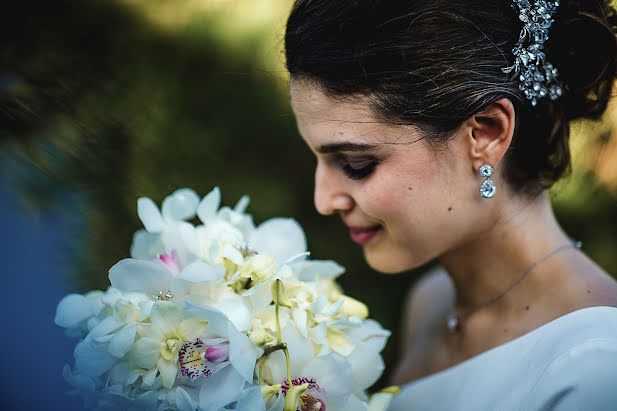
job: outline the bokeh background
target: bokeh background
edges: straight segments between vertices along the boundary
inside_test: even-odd
[[[69,389],[60,376],[63,363],[72,362],[73,344],[53,322],[56,304],[65,293],[107,288],[109,267],[128,255],[133,232],[141,226],[136,213],[136,198],[147,195],[158,203],[178,187],[193,187],[201,196],[217,185],[222,189],[224,204],[233,205],[244,193],[251,196],[250,210],[257,223],[274,216],[293,216],[304,226],[313,258],[336,260],[348,268],[340,283],[347,293],[369,304],[372,316],[394,332],[383,356],[391,368],[398,351],[400,312],[404,295],[423,270],[388,277],[371,271],[336,217],[320,217],[312,207],[313,158],[298,137],[289,105],[282,47],[285,22],[292,0],[79,0],[21,1],[2,6],[0,23],[0,229],[2,339],[0,345],[2,409],[79,409],[80,402],[64,393]],[[617,106],[613,104],[601,121],[573,124],[573,172],[552,190],[556,214],[569,235],[584,242],[584,250],[608,272],[617,274]],[[387,384],[387,372],[374,388]]]

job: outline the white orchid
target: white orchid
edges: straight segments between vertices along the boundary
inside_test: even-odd
[[[83,295],[77,294],[69,294],[60,301],[57,307],[54,322],[59,326],[66,328],[67,335],[75,337],[83,337],[94,325],[92,319],[96,318],[104,307],[101,299],[104,293],[100,291],[92,291]]]
[[[68,295],[58,303],[55,322],[80,339],[75,348],[75,368],[65,367],[63,374],[68,383],[84,397],[86,407],[100,409],[168,409],[212,411],[231,409],[242,411],[286,411],[324,409],[339,411],[384,411],[394,391],[380,392],[369,399],[365,390],[376,381],[384,368],[380,354],[390,333],[368,317],[368,309],[364,304],[344,294],[334,281],[345,269],[335,262],[309,260],[304,231],[294,219],[274,218],[255,227],[251,215],[244,213],[249,199],[244,196],[233,209],[220,206],[221,191],[217,187],[201,199],[190,189],[178,190],[164,200],[160,211],[149,198],[138,199],[138,215],[146,227],[135,234],[130,257],[111,267],[109,274],[111,285],[107,291]],[[189,222],[196,215],[203,224],[195,226]]]
[[[131,250],[131,257],[138,259],[150,260],[156,258],[161,254],[171,253],[172,249],[176,251],[183,262],[187,264],[197,258],[190,251],[190,245],[186,244],[185,240],[194,230],[194,226],[186,221],[194,217],[199,203],[199,198],[193,190],[184,188],[176,191],[163,200],[161,212],[151,199],[143,197],[138,200],[138,215],[146,230],[139,230],[135,233]]]
[[[200,261],[196,261],[182,268],[178,257],[174,258],[165,254],[152,261],[129,259],[121,260],[110,269],[109,276],[112,287],[125,292],[141,292],[159,299],[178,299],[187,294],[192,284],[221,280],[225,272],[224,268]]]
[[[150,315],[151,323],[143,323],[139,325],[139,333],[131,352],[132,356],[131,361],[134,366],[146,370],[143,380],[145,385],[152,385],[157,375],[160,375],[164,387],[168,389],[172,387],[179,372],[178,359],[178,353],[182,347],[184,342],[194,340],[203,334],[207,327],[207,322],[194,318],[184,318],[178,307],[168,302],[161,301],[154,304]]]
[[[229,353],[229,364],[219,371],[211,378],[204,382],[199,393],[200,406],[205,410],[223,406],[237,399],[245,382],[252,383],[254,379],[254,369],[257,358],[261,355],[261,350],[257,348],[245,334],[241,333],[229,319],[221,312],[213,308],[199,306],[185,301],[183,310],[186,315],[203,320],[208,323],[206,335],[211,338],[221,338],[228,341]],[[220,379],[225,381],[225,386],[221,386],[216,382]]]

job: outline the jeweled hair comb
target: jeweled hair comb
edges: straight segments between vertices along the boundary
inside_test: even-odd
[[[531,106],[536,106],[538,99],[548,96],[552,101],[558,98],[563,94],[562,86],[558,79],[558,71],[546,58],[544,50],[544,42],[549,39],[548,32],[550,27],[554,21],[553,17],[559,5],[559,0],[552,1],[538,0],[534,1],[524,0],[514,0],[513,8],[517,10],[520,20],[525,24],[520,33],[519,40],[512,51],[515,57],[514,65],[501,69],[505,73],[511,73],[518,74],[519,88],[531,102]]]

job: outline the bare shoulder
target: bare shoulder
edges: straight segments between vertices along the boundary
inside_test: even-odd
[[[414,337],[421,333],[427,332],[438,320],[444,318],[454,305],[455,293],[453,284],[450,278],[445,271],[440,266],[427,272],[409,291],[407,295],[403,310],[403,349],[411,343]]]
[[[392,384],[402,384],[424,376],[432,371],[435,356],[439,354],[438,333],[438,327],[444,324],[443,320],[454,304],[455,291],[451,280],[444,270],[438,267],[423,275],[408,292],[403,308],[401,330],[401,347],[396,368],[392,375]]]

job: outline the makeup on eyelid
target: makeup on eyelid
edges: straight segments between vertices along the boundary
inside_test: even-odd
[[[352,157],[342,156],[341,161],[342,169],[346,176],[353,180],[359,180],[366,177],[372,173],[378,164],[378,160],[372,157],[366,157],[356,158]]]

